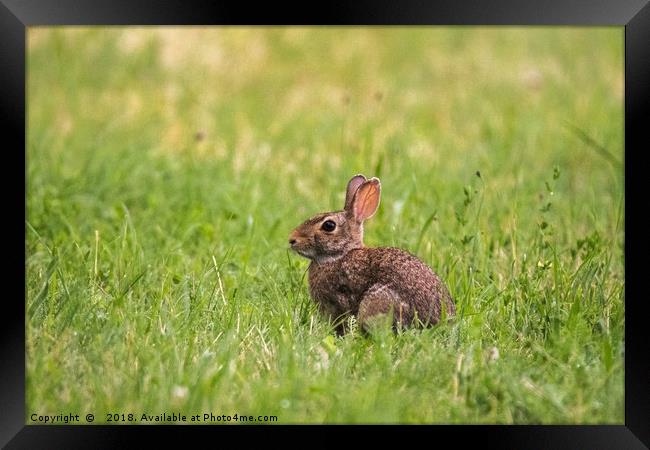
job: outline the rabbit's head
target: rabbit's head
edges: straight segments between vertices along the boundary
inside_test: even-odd
[[[380,199],[380,181],[376,178],[367,179],[362,175],[357,175],[348,182],[344,210],[328,212],[315,215],[293,230],[289,238],[289,243],[294,251],[305,257],[320,263],[334,260],[341,257],[351,250],[363,247],[363,222],[374,215],[379,205]]]

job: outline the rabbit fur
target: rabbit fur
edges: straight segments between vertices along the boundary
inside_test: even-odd
[[[429,326],[439,322],[444,312],[447,317],[454,316],[456,308],[449,291],[439,276],[417,257],[401,249],[389,247],[370,248],[363,245],[363,222],[373,216],[379,206],[381,187],[380,180],[376,178],[367,179],[362,175],[356,175],[348,182],[344,210],[321,213],[310,218],[293,230],[289,238],[290,247],[299,254],[311,260],[308,272],[309,291],[312,298],[318,305],[321,312],[337,323],[336,329],[338,334],[346,333],[346,324],[344,318],[350,315],[355,316],[363,331],[368,331],[378,320],[389,319],[394,328],[416,325]]]

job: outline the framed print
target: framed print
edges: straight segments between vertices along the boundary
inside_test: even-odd
[[[184,432],[239,438],[239,424],[257,433],[299,432],[331,434],[322,425],[355,425],[333,428],[383,437],[385,432],[425,439],[490,442],[501,448],[643,448],[650,443],[647,342],[640,256],[645,253],[644,185],[641,132],[648,118],[647,95],[650,8],[644,1],[534,4],[362,4],[283,9],[206,2],[162,3],[2,1],[2,115],[15,144],[5,146],[10,176],[3,178],[10,205],[5,223],[25,240],[7,238],[9,249],[24,256],[24,269],[9,263],[9,285],[23,285],[23,295],[7,295],[3,347],[2,444],[10,448],[129,447],[137,436],[184,443]]]

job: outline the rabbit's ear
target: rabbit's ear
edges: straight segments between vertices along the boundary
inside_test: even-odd
[[[362,184],[356,192],[352,201],[352,213],[354,218],[357,222],[361,222],[373,216],[378,208],[380,200],[380,193],[381,187],[379,179],[373,177]]]
[[[360,174],[353,177],[348,183],[346,191],[346,196],[344,209],[347,211],[350,210],[352,202],[354,195],[358,189],[366,180],[365,176]]]

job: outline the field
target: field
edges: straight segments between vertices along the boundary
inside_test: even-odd
[[[26,262],[27,414],[95,414],[97,424],[133,413],[137,424],[145,413],[277,416],[277,423],[624,423],[624,327],[623,28],[183,28],[32,28],[28,32],[28,93]],[[446,281],[459,309],[456,320],[433,328],[365,336],[356,330],[340,339],[310,301],[306,280],[308,261],[287,249],[290,230],[314,213],[342,208],[346,181],[357,172],[382,179],[382,200],[378,213],[365,225],[367,246],[398,246],[418,255]]]

